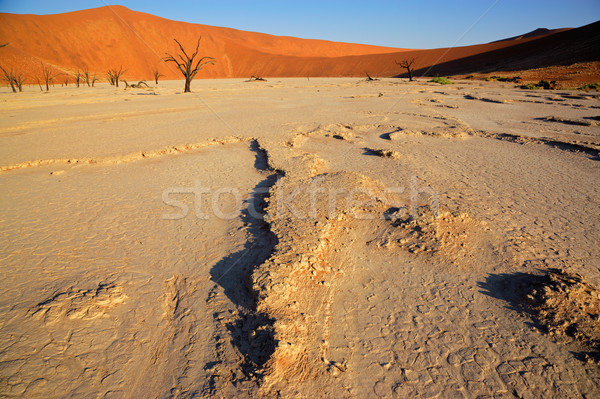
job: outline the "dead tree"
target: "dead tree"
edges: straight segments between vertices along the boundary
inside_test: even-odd
[[[83,82],[86,83],[90,88],[90,72],[86,69],[82,72]]]
[[[48,67],[42,63],[42,78],[45,84],[46,91],[49,91],[49,86],[53,81],[53,80],[61,74],[56,74],[52,73],[52,72],[49,67]]]
[[[266,79],[256,75],[252,75],[250,79],[245,82],[262,81],[267,81]]]
[[[159,78],[165,76],[156,69],[153,70],[153,75],[155,80],[155,84],[159,84],[158,83]]]
[[[14,79],[14,73],[12,69],[10,71],[5,69],[5,68],[0,66],[1,70],[2,68],[3,77],[2,77],[5,82],[10,86],[14,94],[18,91],[17,90]]]
[[[117,88],[119,85],[119,81],[120,77],[124,74],[126,70],[123,70],[122,66],[121,65],[119,69],[109,69],[107,73],[107,77],[109,82],[111,85],[115,85]]]
[[[409,80],[409,81],[413,81],[413,65],[415,61],[415,58],[408,60],[395,61],[395,63],[401,67],[406,69],[408,74]]]
[[[376,78],[372,78],[368,72],[365,72],[367,76],[366,81],[375,81],[379,79]]]
[[[82,74],[78,69],[74,76],[76,87],[79,89],[82,78]]]
[[[143,80],[138,82],[137,84],[133,83],[134,84],[127,84],[129,83],[125,80],[122,80],[122,82],[126,85],[125,89],[130,88],[142,88],[143,86],[148,87],[149,87],[147,83]]]
[[[24,76],[21,74],[16,72],[12,69],[8,70],[0,66],[0,68],[2,71],[2,79],[8,83],[12,89],[13,93],[22,92],[22,86],[24,82]]]
[[[98,80],[96,75],[95,73],[92,75],[87,68],[85,68],[81,76],[83,77],[83,81],[89,86],[87,87],[94,87],[95,82]]]
[[[15,84],[19,92],[22,92],[22,86],[25,80],[24,76],[21,74],[15,74],[13,79],[14,79]]]
[[[182,73],[185,79],[185,85],[184,92],[191,92],[190,85],[196,74],[206,65],[215,63],[214,58],[206,56],[201,58],[194,63],[194,59],[197,57],[201,37],[199,37],[197,43],[195,50],[190,57],[177,39],[173,39],[177,43],[182,54],[177,54],[177,58],[167,52],[167,57],[162,59],[166,62],[174,62],[181,73]]]

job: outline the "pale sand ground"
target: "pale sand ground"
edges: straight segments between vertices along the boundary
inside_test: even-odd
[[[0,393],[5,396],[165,397],[279,395],[287,397],[592,397],[600,395],[600,368],[581,354],[589,349],[571,339],[546,335],[518,305],[516,292],[528,283],[519,275],[557,266],[580,275],[591,284],[600,287],[600,161],[599,94],[555,91],[525,91],[494,83],[464,82],[446,86],[388,80],[361,82],[357,79],[270,79],[266,82],[245,83],[238,80],[195,80],[192,94],[180,94],[182,82],[163,82],[154,90],[124,90],[102,85],[96,88],[55,88],[50,92],[0,93],[0,253],[2,277],[0,303]],[[234,189],[241,193],[241,213],[218,219],[211,211],[211,194],[197,202],[210,218],[196,218],[192,194],[169,194],[191,208],[187,218],[164,220],[179,210],[162,202],[164,190],[194,187],[196,183],[211,190]],[[222,194],[217,204],[222,213],[236,212],[234,196]],[[351,188],[359,205],[342,201]],[[419,215],[408,219],[411,205]],[[335,189],[342,200],[330,201]],[[437,197],[440,215],[434,216]],[[266,214],[267,225],[256,214]],[[384,191],[397,187],[395,196]]]

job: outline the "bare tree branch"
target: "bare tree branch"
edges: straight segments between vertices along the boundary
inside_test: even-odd
[[[44,84],[45,82],[46,91],[49,91],[49,86],[53,81],[55,78],[61,75],[61,73],[53,74],[49,67],[42,63],[42,77]],[[41,88],[41,83],[40,85],[40,90]],[[38,83],[39,85],[39,81],[38,79]]]
[[[107,73],[107,77],[111,85],[116,85],[114,86],[118,87],[120,78],[126,71],[126,69],[125,71],[121,65],[118,69],[109,69]]]
[[[22,86],[25,80],[23,74],[18,73],[20,74],[15,74],[14,79],[15,84],[17,87],[19,92],[22,92]]]
[[[406,69],[409,77],[409,81],[413,81],[413,67],[412,67],[415,62],[416,58],[413,58],[409,60],[394,61],[401,67]]]
[[[82,74],[83,82],[85,83],[90,87],[91,76],[89,71],[86,66],[83,70]]]
[[[74,82],[77,88],[79,88],[82,79],[82,75],[80,71],[78,69],[77,71],[74,75]]]
[[[22,86],[24,82],[24,78],[23,74],[15,72],[13,69],[8,70],[0,66],[0,68],[2,71],[2,79],[8,83],[14,93],[22,92]]]
[[[179,60],[167,52],[167,57],[162,58],[166,62],[173,62],[185,78],[185,85],[184,92],[191,92],[190,88],[191,82],[199,71],[206,65],[215,63],[214,58],[206,56],[201,58],[194,63],[194,62],[199,50],[200,38],[198,38],[196,48],[190,57],[180,42],[176,39],[173,39],[179,47],[181,54],[176,54]]]
[[[122,81],[126,86],[126,88],[124,89],[131,88],[142,88],[143,86],[148,87],[149,87],[147,83],[143,80],[138,82],[137,84],[133,83],[134,84],[127,84],[129,83],[125,80],[122,80]]]
[[[155,80],[155,83],[158,84],[158,81],[160,77],[165,76],[159,72],[158,69],[154,69],[153,71],[153,75]]]
[[[9,84],[13,92],[14,93],[18,92],[17,91],[14,80],[14,73],[12,69],[10,71],[5,69],[4,67],[0,66],[0,68],[2,71],[3,75],[2,79],[8,84]]]

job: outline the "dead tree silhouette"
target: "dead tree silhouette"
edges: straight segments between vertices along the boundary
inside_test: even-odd
[[[119,82],[120,78],[126,71],[126,69],[125,71],[121,65],[119,69],[109,69],[107,73],[107,77],[111,85],[115,85],[117,87],[119,86]]]
[[[155,84],[158,84],[159,78],[165,76],[156,69],[153,70],[153,75],[155,80]]]
[[[401,67],[406,69],[408,74],[409,80],[409,81],[413,81],[413,65],[415,62],[415,58],[414,58],[407,60],[395,61],[397,65]]]
[[[42,64],[42,77],[43,81],[45,84],[46,91],[49,91],[49,86],[53,81],[55,78],[61,75],[61,73],[53,73],[50,68],[43,63]],[[41,89],[41,84],[40,87]]]
[[[126,89],[129,88],[136,88],[149,87],[148,85],[144,80],[140,81],[136,84],[137,83],[130,84],[125,80],[120,80],[126,85]]]
[[[173,40],[178,44],[181,54],[177,54],[177,58],[167,52],[167,57],[162,59],[166,62],[174,62],[181,73],[182,73],[185,79],[185,85],[184,92],[191,92],[190,86],[192,81],[200,69],[201,70],[206,64],[215,64],[214,58],[206,56],[202,57],[195,62],[194,60],[198,54],[199,45],[201,37],[198,39],[195,51],[189,56],[179,41],[176,39]]]
[[[3,75],[2,79],[6,81],[10,86],[14,93],[22,92],[22,86],[24,82],[24,77],[22,73],[16,72],[12,69],[8,70],[0,66]]]

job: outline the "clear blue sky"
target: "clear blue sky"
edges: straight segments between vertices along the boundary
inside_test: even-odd
[[[23,14],[52,14],[104,6],[108,4],[120,4],[132,9],[175,20],[281,35],[406,48],[431,48],[457,46],[489,42],[525,33],[540,27],[550,28],[578,27],[600,20],[600,0],[455,0],[443,1],[421,0],[375,0],[369,1],[341,0],[306,0],[302,1],[282,0],[258,1],[224,0],[199,1],[165,0],[160,1],[124,0],[118,2],[98,0],[67,1],[63,0],[0,0],[0,12]]]

